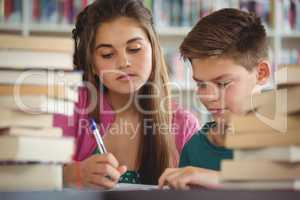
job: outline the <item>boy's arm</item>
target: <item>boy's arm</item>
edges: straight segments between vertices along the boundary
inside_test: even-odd
[[[161,189],[165,186],[163,185],[167,185],[171,188],[176,189],[186,190],[194,187],[219,188],[221,187],[219,183],[219,172],[217,171],[201,168],[196,167],[192,167],[188,166],[190,167],[178,168],[170,168],[165,171],[162,175],[159,180],[159,188]]]

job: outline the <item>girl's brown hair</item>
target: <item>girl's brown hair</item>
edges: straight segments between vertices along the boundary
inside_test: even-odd
[[[149,123],[145,126],[152,127],[145,130],[141,136],[139,155],[137,163],[140,167],[139,172],[141,176],[142,183],[147,184],[156,184],[161,174],[167,167],[171,167],[174,163],[174,155],[175,145],[174,138],[171,134],[171,115],[169,95],[170,92],[167,86],[168,80],[167,70],[159,44],[157,36],[153,27],[153,22],[151,12],[143,5],[142,1],[136,0],[97,0],[88,6],[77,16],[76,27],[73,31],[73,37],[75,41],[74,64],[78,69],[84,71],[84,80],[91,83],[100,91],[101,84],[98,77],[93,72],[92,54],[94,50],[94,46],[96,31],[101,24],[105,22],[114,20],[120,17],[127,17],[136,20],[147,35],[152,47],[152,71],[148,82],[155,83],[155,88],[150,84],[146,84],[139,90],[139,94],[155,96],[155,98],[139,100],[139,105],[143,110],[151,112],[141,113],[143,121]],[[99,123],[99,108],[98,103],[95,109],[90,113],[90,117],[96,118]],[[162,129],[159,127],[168,125],[168,129]],[[162,102],[165,111],[163,113],[161,107]]]

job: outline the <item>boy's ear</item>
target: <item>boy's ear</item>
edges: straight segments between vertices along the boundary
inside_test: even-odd
[[[259,62],[256,67],[257,77],[257,84],[262,85],[266,84],[268,81],[270,77],[271,73],[271,69],[270,62],[266,59],[264,59],[260,61]]]

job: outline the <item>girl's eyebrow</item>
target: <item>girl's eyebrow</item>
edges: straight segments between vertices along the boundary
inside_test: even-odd
[[[127,44],[140,40],[142,40],[144,39],[140,37],[137,37],[133,38],[127,41]]]
[[[98,44],[95,48],[96,50],[103,47],[111,48],[114,47],[110,44]]]
[[[95,49],[98,49],[104,47],[108,48],[112,48],[114,47],[110,44],[98,44]],[[127,41],[126,44],[127,44],[137,41],[142,40],[144,39],[140,37],[136,37],[134,38],[133,38]]]

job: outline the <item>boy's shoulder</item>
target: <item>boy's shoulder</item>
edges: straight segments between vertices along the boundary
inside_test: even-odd
[[[226,159],[232,159],[233,155],[233,154],[232,150],[222,147],[215,146],[215,145],[210,142],[207,136],[208,128],[211,124],[212,123],[207,123],[197,132],[191,138],[186,144],[184,147],[180,156],[180,162],[179,166],[181,167],[188,166],[193,166],[210,169],[217,170],[221,169],[220,168],[220,164],[221,160]]]

